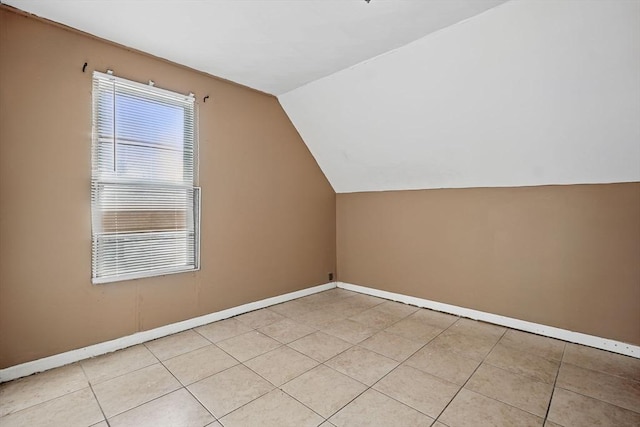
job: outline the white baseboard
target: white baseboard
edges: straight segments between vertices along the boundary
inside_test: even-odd
[[[336,282],[320,285],[250,303],[160,327],[78,349],[69,351],[40,359],[9,367],[0,370],[0,383],[76,362],[85,359],[105,354],[173,334],[252,311],[331,289],[336,287]]]
[[[134,334],[97,344],[9,367],[0,370],[0,383],[19,378],[93,357],[105,354],[217,321],[313,294],[337,287],[361,293],[456,315],[495,324],[609,351],[633,357],[640,358],[640,346],[544,325],[434,301],[352,284],[341,282],[332,282],[239,306]]]
[[[634,345],[613,340],[526,321],[499,315],[466,308],[405,295],[337,281],[337,287],[344,289],[417,306],[499,325],[515,329],[592,347],[637,358],[640,358],[640,346]]]

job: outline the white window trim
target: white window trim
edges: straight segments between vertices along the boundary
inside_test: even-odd
[[[197,115],[194,94],[184,95],[147,85],[120,78],[109,74],[94,72],[93,81],[93,117],[92,154],[92,255],[92,283],[101,284],[142,278],[155,277],[173,274],[198,271],[200,267],[200,218],[201,206],[200,187],[196,186],[198,170]],[[138,271],[117,273],[113,275],[102,276],[97,270],[96,264],[100,233],[97,231],[96,220],[102,220],[102,210],[97,208],[97,187],[109,183],[114,184],[133,185],[141,188],[146,185],[174,186],[162,181],[142,181],[119,179],[102,179],[98,170],[98,137],[96,116],[98,112],[98,105],[96,89],[98,80],[114,82],[114,86],[119,83],[143,92],[149,96],[159,99],[180,100],[191,103],[192,123],[191,136],[193,144],[192,148],[192,168],[191,172],[193,179],[191,183],[185,182],[176,183],[175,188],[183,188],[188,191],[192,191],[193,206],[186,211],[193,214],[193,248],[186,251],[187,259],[191,261],[190,251],[193,250],[193,263],[189,262],[188,266],[156,268],[152,270],[142,268]],[[157,236],[172,233],[169,231],[158,231],[149,233]],[[118,232],[114,232],[113,237],[117,236]],[[189,243],[189,237],[184,241]],[[185,231],[190,234],[189,228]],[[114,134],[114,145],[116,143]]]

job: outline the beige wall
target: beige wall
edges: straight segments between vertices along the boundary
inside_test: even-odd
[[[24,362],[272,296],[327,282],[327,272],[335,272],[335,194],[287,117],[276,98],[14,12],[0,6],[0,249],[0,368]],[[155,80],[156,86],[185,93],[193,91],[199,100],[200,182],[202,189],[202,268],[199,272],[101,285],[91,285],[90,157],[91,137],[91,71],[113,69],[117,75],[139,81]],[[88,62],[87,73],[81,73],[83,62]]]
[[[328,272],[339,270],[339,280],[499,314],[640,345],[640,184],[410,191],[340,194],[338,199],[275,98],[0,7],[0,333],[0,368],[77,348],[249,302],[326,282]],[[105,285],[90,284],[90,218],[91,70],[114,69],[117,75],[140,81],[153,79],[158,87],[196,93],[199,103],[200,131],[200,184],[202,188],[202,271]],[[83,62],[89,62],[86,74],[81,71]]]
[[[626,184],[460,189],[337,194],[337,244],[339,280],[346,282],[479,310],[640,345],[640,183]]]

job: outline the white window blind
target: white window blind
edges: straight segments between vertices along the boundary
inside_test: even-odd
[[[199,266],[199,188],[195,187],[195,129],[194,98],[119,78],[108,74],[93,72],[92,204],[92,283],[101,283],[180,272],[197,270]]]

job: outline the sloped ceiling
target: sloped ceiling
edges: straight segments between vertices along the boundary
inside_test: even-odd
[[[640,1],[546,1],[522,0],[508,2],[466,21],[427,36],[387,54],[339,72],[282,95],[279,99],[337,193],[367,191],[469,187],[519,186],[640,181]]]
[[[89,33],[271,94],[278,95],[403,45],[447,26],[471,17],[507,0],[372,0],[368,3],[364,0],[151,0],[0,0],[6,4]]]

